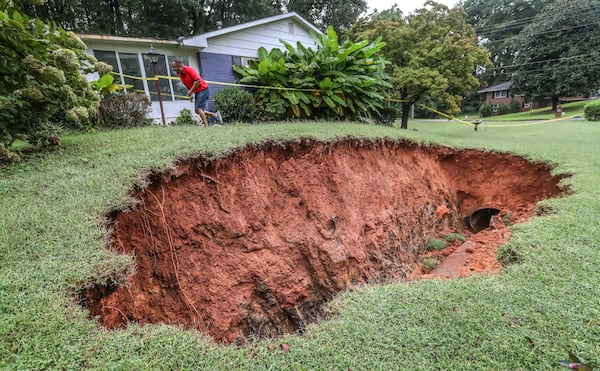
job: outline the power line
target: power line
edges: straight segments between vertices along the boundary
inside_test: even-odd
[[[517,72],[525,74],[536,72],[547,71],[547,70],[540,68],[541,69],[520,70]],[[552,69],[555,71],[559,71],[568,69],[572,70],[574,67],[570,65],[568,66],[563,66],[553,67]],[[512,70],[514,71],[504,71],[496,72],[496,75],[512,75],[512,74],[517,71]],[[596,63],[588,63],[578,65],[580,66],[585,66],[587,67],[592,66],[596,66],[600,65],[600,61]]]
[[[581,55],[565,57],[544,60],[540,61],[528,62],[520,64],[507,65],[499,67],[495,67],[488,69],[491,70],[506,69],[516,67],[526,66],[529,65],[559,61],[568,60],[577,58],[581,58],[594,56],[598,56],[600,54],[598,53],[591,53],[589,54]]]
[[[595,22],[568,27],[563,28],[559,29],[555,29],[543,32],[536,33],[528,36],[533,37],[546,34],[551,33],[574,29],[587,26],[600,24],[600,21],[596,21],[598,22]],[[491,40],[485,43],[493,43],[517,39],[523,37],[519,35],[515,35],[504,39],[499,39]]]
[[[558,16],[553,14],[543,17],[535,16],[519,19],[512,22],[497,25],[493,25],[488,27],[473,27],[477,33],[490,33],[506,31],[515,28],[523,27],[528,24],[533,20],[540,21],[545,21],[558,18]],[[590,5],[585,7],[573,8],[567,9],[561,13],[560,18],[563,19],[567,19],[578,16],[583,12],[586,11],[600,10],[600,5]]]

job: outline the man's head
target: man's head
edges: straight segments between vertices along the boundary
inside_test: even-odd
[[[173,60],[171,63],[171,65],[174,71],[178,73],[178,74],[182,72],[183,70],[183,63],[179,60]]]

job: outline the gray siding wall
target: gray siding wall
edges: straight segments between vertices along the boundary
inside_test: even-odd
[[[210,81],[232,83],[236,83],[236,77],[232,69],[233,57],[230,55],[198,52],[198,60],[200,68],[199,71],[202,77],[209,82],[209,90],[210,94],[209,105],[209,110],[213,110],[213,98],[215,93],[221,89],[225,88],[226,86],[215,84],[211,84]]]

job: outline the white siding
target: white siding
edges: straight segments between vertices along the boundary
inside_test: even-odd
[[[282,39],[295,46],[298,41],[306,47],[316,48],[315,43],[310,34],[309,30],[320,32],[315,27],[305,22],[294,13],[289,13],[232,27],[227,29],[219,30],[196,36],[184,40],[183,45],[179,45],[176,41],[157,40],[96,35],[79,35],[87,45],[86,53],[91,54],[93,50],[114,51],[121,53],[135,53],[142,64],[143,54],[148,53],[152,44],[158,53],[170,56],[187,56],[191,67],[199,71],[197,52],[219,54],[253,58],[257,57],[257,51],[260,47],[264,47],[268,50],[275,48],[286,49],[278,40]],[[193,104],[183,100],[172,101],[168,96],[163,103],[166,120],[174,119],[184,107],[193,110]],[[159,102],[153,101],[150,116],[155,119],[160,119]],[[148,82],[144,82],[144,88],[148,94]],[[142,77],[146,77],[142,67]]]
[[[279,40],[282,39],[294,45],[299,41],[305,46],[315,48],[315,43],[309,33],[301,24],[289,19],[279,21],[267,24],[214,37],[208,39],[208,46],[201,51],[207,53],[225,54],[248,57],[256,57],[258,48],[265,47],[268,51],[274,48],[285,49]],[[290,29],[289,25],[290,21],[294,23],[294,34],[289,33]]]

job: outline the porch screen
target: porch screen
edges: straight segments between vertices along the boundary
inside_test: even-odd
[[[143,81],[141,79],[142,77],[138,55],[133,53],[128,53],[111,51],[93,50],[94,55],[98,60],[106,63],[112,66],[113,70],[112,71],[123,75],[115,75],[114,78],[115,83],[125,85],[125,90],[128,92],[133,92],[135,91],[145,93]],[[139,76],[139,79],[134,78]]]
[[[187,92],[188,90],[178,78],[177,73],[170,68],[169,69],[169,75],[178,79],[171,80],[172,85],[174,93],[175,100],[187,100]],[[169,67],[173,60],[179,60],[185,65],[189,65],[187,56],[168,56]]]
[[[173,99],[171,85],[168,79],[159,79],[161,95],[162,101],[170,101]],[[155,66],[150,62],[150,58],[144,53],[142,58],[145,72],[148,78],[155,77]],[[156,67],[157,75],[168,75],[167,65],[166,60],[164,55],[159,55]],[[152,101],[158,101],[159,99],[158,95],[157,82],[156,80],[148,80],[148,87]]]

